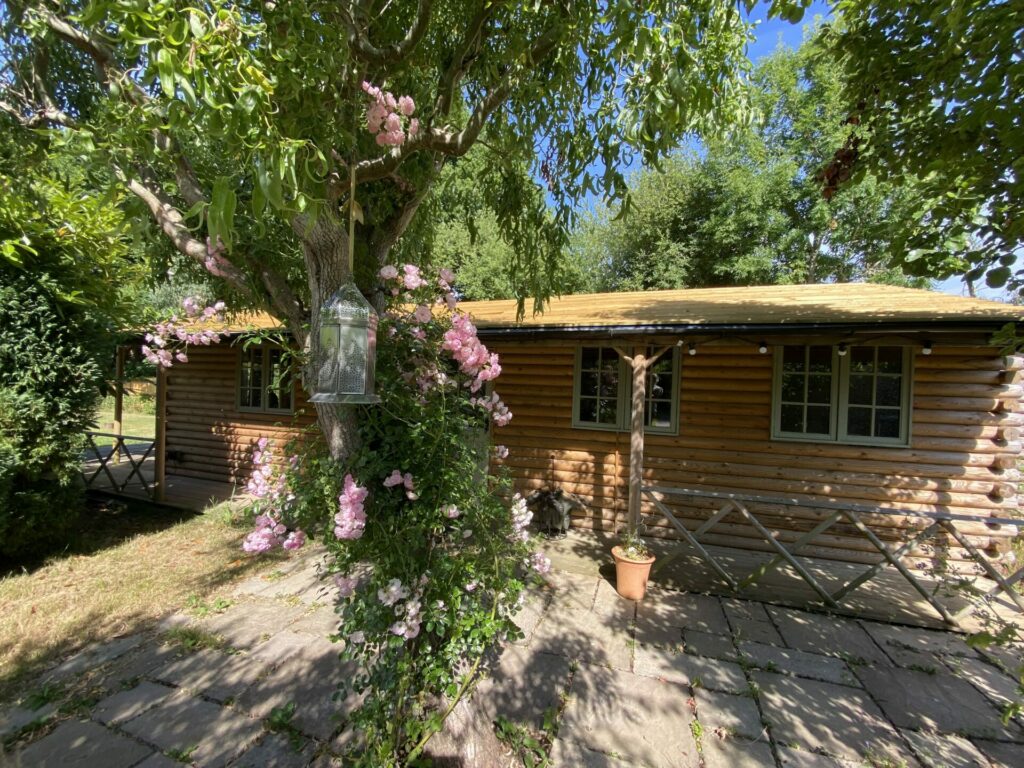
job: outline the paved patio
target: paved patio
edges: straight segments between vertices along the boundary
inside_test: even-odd
[[[753,602],[655,588],[640,605],[621,600],[601,575],[560,570],[550,576],[547,587],[534,589],[519,619],[526,639],[508,646],[473,701],[482,723],[503,717],[539,730],[547,716],[557,715],[557,735],[550,749],[555,766],[626,766],[732,768],[771,766],[803,768],[867,765],[1024,767],[1024,728],[1017,722],[1000,725],[1000,706],[1015,692],[1015,682],[1002,668],[1019,662],[1006,652],[983,656],[953,633],[817,614]],[[0,707],[0,737],[25,734],[0,765],[167,768],[187,762],[204,767],[331,766],[350,737],[343,719],[354,703],[331,698],[346,673],[326,635],[334,628],[333,587],[318,577],[316,553],[312,552],[240,584],[228,610],[200,618],[186,613],[168,617],[162,630],[189,625],[224,637],[227,647],[188,652],[151,634],[117,638],[72,657],[39,680],[75,691],[74,700],[38,708]],[[443,765],[446,749],[460,734],[439,739],[434,751]]]

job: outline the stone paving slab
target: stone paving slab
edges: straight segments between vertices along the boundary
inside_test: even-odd
[[[161,753],[154,753],[134,768],[181,768],[182,763],[172,759]]]
[[[751,675],[758,687],[762,712],[771,729],[772,737],[782,743],[796,745],[811,751],[823,750],[829,754],[848,759],[858,760],[870,753],[892,760],[904,760],[908,766],[917,766],[916,761],[902,744],[897,732],[865,692],[849,687],[764,672],[755,672]]]
[[[631,765],[644,765],[654,768],[698,768],[700,761],[690,727],[693,716],[687,704],[688,690],[680,685],[632,675],[627,672],[581,664],[574,677],[569,702],[564,713],[558,737],[570,739],[590,749],[617,755]]]
[[[124,731],[165,751],[175,750],[189,754],[192,761],[206,768],[221,768],[243,751],[263,733],[261,724],[234,710],[194,697],[181,697],[166,702],[125,723],[122,727]]]
[[[853,762],[800,749],[778,746],[777,750],[780,760],[780,765],[784,768],[862,768],[863,762]]]
[[[739,618],[729,619],[735,636],[739,641],[755,642],[785,647],[785,642],[774,626],[770,621],[764,621]]]
[[[551,767],[556,768],[627,768],[631,766],[629,762],[607,754],[589,749],[574,741],[564,738],[558,738],[553,745],[550,754]]]
[[[15,765],[19,764],[28,768],[95,768],[99,766],[106,768],[129,768],[150,754],[153,750],[133,740],[115,733],[96,723],[86,721],[72,720],[61,724],[51,733],[27,747],[24,751],[14,756]]]
[[[691,684],[695,686],[731,693],[745,693],[750,689],[741,667],[735,663],[699,657],[663,649],[641,646],[636,647],[634,670],[637,676],[658,678],[671,682]]]
[[[712,737],[702,739],[702,750],[703,764],[705,768],[762,768],[776,765],[770,746],[764,742],[752,742],[739,739],[721,739]]]
[[[249,601],[237,603],[224,612],[197,621],[196,625],[205,631],[221,636],[232,646],[239,648],[246,648],[255,645],[275,633],[284,629],[300,618],[305,611],[303,607],[288,604],[275,600]]]
[[[865,688],[897,727],[919,730],[932,730],[962,733],[980,737],[1024,741],[1024,731],[1014,725],[1004,728],[999,721],[999,714],[995,707],[967,681],[945,673],[931,674],[915,670],[896,668],[860,668],[856,672]]]
[[[750,740],[767,740],[767,732],[762,723],[758,707],[752,696],[730,694],[698,688],[694,693],[696,704],[696,715],[704,730],[714,735],[725,736],[735,735]]]
[[[309,764],[313,755],[313,749],[309,743],[294,745],[285,736],[274,733],[268,733],[265,737],[249,749],[236,761],[232,764],[231,768],[303,768]]]
[[[108,690],[118,689],[124,685],[134,683],[140,678],[167,664],[183,655],[183,651],[175,645],[162,643],[157,639],[151,639],[149,644],[114,661],[104,673],[102,679],[102,685]]]
[[[1006,703],[1017,700],[1020,696],[1018,692],[1018,682],[992,664],[978,658],[944,657],[943,661],[956,676],[968,681],[981,691],[1001,709]]]
[[[781,648],[760,643],[740,642],[738,648],[741,655],[750,664],[768,670],[845,685],[860,685],[843,660],[837,658],[791,649]]]
[[[720,602],[717,597],[652,588],[638,605],[637,612],[637,639],[641,642],[657,642],[653,638],[660,629],[667,628],[688,628],[727,636],[731,630]],[[651,639],[645,638],[641,632],[647,632],[652,635]]]
[[[1019,768],[1024,765],[1024,745],[980,740],[974,739],[973,743],[988,759],[994,768]]]
[[[890,659],[856,620],[837,616],[818,614],[787,608],[768,605],[767,609],[779,631],[789,647],[804,651],[854,660],[856,664],[864,662],[891,665]]]
[[[730,661],[735,661],[739,658],[739,654],[731,637],[688,629],[683,631],[683,645],[685,653]]]
[[[155,679],[184,688],[222,702],[237,697],[257,681],[265,670],[260,660],[241,654],[229,654],[219,650],[202,649],[174,661],[152,674]]]
[[[14,734],[34,722],[46,720],[56,712],[57,706],[53,703],[48,703],[34,710],[18,706],[12,706],[0,711],[0,740]]]
[[[142,644],[146,638],[145,634],[138,633],[88,647],[77,653],[55,669],[49,677],[53,679],[63,678],[95,667],[120,657]]]
[[[161,703],[176,692],[173,688],[144,681],[132,688],[113,695],[100,702],[92,712],[92,718],[106,725],[115,724],[126,721]]]
[[[632,662],[632,640],[629,626],[604,620],[591,610],[563,609],[553,602],[546,615],[534,632],[530,646],[535,652],[549,653],[620,669],[629,670]]]
[[[988,768],[989,762],[978,749],[967,739],[951,734],[943,734],[932,732],[901,729],[901,733],[911,746],[925,768]]]
[[[863,621],[862,625],[871,637],[888,653],[890,649],[905,650],[921,653],[930,653],[966,656],[974,656],[975,652],[968,646],[961,636],[955,633],[889,624],[871,621]]]
[[[767,622],[771,620],[764,604],[756,601],[733,598],[721,598],[720,602],[730,622],[738,620],[747,620]]]
[[[544,577],[549,591],[549,611],[557,611],[561,609],[590,611],[593,607],[599,580],[591,576],[584,576],[566,571],[553,571]]]
[[[533,653],[513,645],[505,650],[491,676],[481,681],[477,686],[473,699],[475,705],[481,708],[488,722],[492,722],[501,716],[517,724],[524,724],[538,730],[543,727],[546,713],[557,710],[560,704],[560,697],[569,687],[571,676],[571,662],[566,657],[544,653]]]

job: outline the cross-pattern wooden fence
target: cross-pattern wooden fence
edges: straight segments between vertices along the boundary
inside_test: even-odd
[[[151,438],[140,437],[101,432],[86,432],[87,450],[91,450],[98,464],[94,470],[91,466],[83,467],[82,474],[86,487],[95,487],[94,482],[103,473],[109,481],[110,486],[102,486],[103,489],[122,494],[129,485],[140,485],[150,499],[155,499],[156,487],[155,483],[147,480],[142,470],[144,464],[154,451],[155,441]],[[122,457],[126,459],[129,465],[129,470],[126,474],[112,471],[110,465],[112,461],[119,463]],[[105,454],[97,445],[95,441],[97,437],[112,438],[114,442],[109,452]],[[128,441],[136,445],[145,445],[145,449],[137,459],[129,448]],[[125,474],[120,481],[115,474]],[[87,461],[91,464],[92,459],[87,457]]]
[[[929,512],[898,510],[828,501],[729,493],[683,488],[644,486],[643,493],[679,532],[683,538],[731,589],[738,594],[751,587],[767,574],[786,563],[813,589],[827,608],[839,609],[846,598],[890,565],[925,599],[947,624],[958,625],[964,614],[972,609],[970,605],[953,615],[901,559],[917,545],[940,533],[948,533],[996,585],[983,597],[990,598],[1002,592],[1024,613],[1024,601],[1013,587],[1024,578],[1024,566],[1007,576],[1003,575],[956,526],[956,522],[976,522],[1024,527],[1024,520]],[[820,583],[798,558],[800,550],[837,523],[844,520],[852,524],[881,555],[881,560],[837,588],[828,589]],[[732,575],[702,542],[702,538],[732,512],[738,513],[775,551],[775,556],[744,575]],[[822,511],[822,519],[815,526],[787,545],[779,541],[749,507],[758,504],[800,506]],[[894,549],[881,540],[863,519],[872,516],[918,517],[922,519],[922,527]],[[721,501],[722,506],[694,530],[687,528],[663,501],[663,497],[682,499],[709,499]]]

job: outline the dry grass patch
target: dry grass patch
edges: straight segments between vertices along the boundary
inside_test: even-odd
[[[231,520],[230,506],[222,505],[197,516],[139,503],[128,505],[118,503],[102,505],[82,518],[89,525],[71,551],[53,556],[38,566],[2,576],[0,585],[0,699],[9,697],[33,671],[90,643],[149,629],[155,621],[186,604],[190,600],[214,598],[242,575],[259,568],[272,567],[273,558],[254,559],[243,555],[239,546],[244,531]]]

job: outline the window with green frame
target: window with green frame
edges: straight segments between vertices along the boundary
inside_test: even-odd
[[[241,411],[282,413],[292,413],[294,409],[293,395],[294,385],[285,350],[273,345],[265,344],[249,345],[240,351],[237,404]]]
[[[910,348],[899,346],[860,346],[841,347],[828,345],[784,345],[776,349],[773,392],[773,438],[784,439],[906,446],[909,442],[910,418]]]
[[[582,346],[577,349],[574,381],[573,422],[574,427],[623,431],[629,431],[631,416],[632,380],[630,365],[610,346]],[[647,371],[644,423],[647,432],[676,433],[678,424],[679,349],[673,348],[658,359]],[[645,355],[653,355],[656,348],[650,347],[645,349]]]

